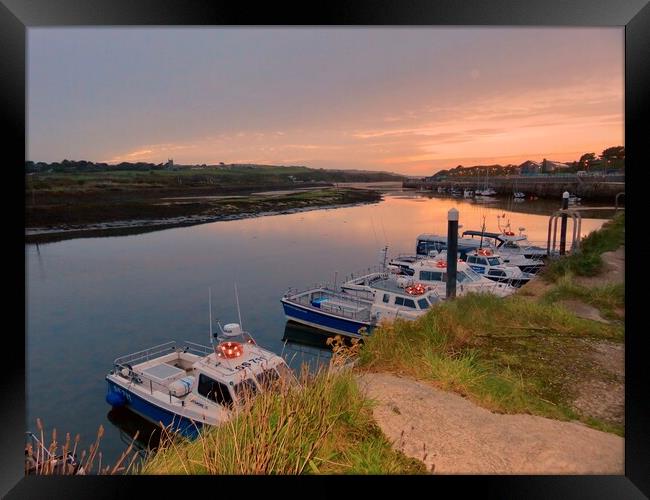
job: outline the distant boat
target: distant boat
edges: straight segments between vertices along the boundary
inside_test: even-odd
[[[463,193],[464,197],[467,198],[472,198],[474,195],[474,191],[470,189],[465,189]]]

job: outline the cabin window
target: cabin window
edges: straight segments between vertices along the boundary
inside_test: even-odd
[[[259,384],[263,389],[267,390],[271,388],[275,382],[279,379],[279,375],[277,371],[272,368],[270,368],[256,375],[256,378]]]
[[[499,258],[495,257],[492,257],[488,259],[490,265],[493,266],[499,265]]]
[[[436,241],[432,241],[418,240],[416,253],[420,255],[429,255],[431,251],[438,251],[445,248],[446,244],[443,242]]]
[[[385,303],[389,303],[389,301],[390,295],[386,293],[383,296],[383,302]]]
[[[505,272],[501,270],[491,270],[489,273],[490,276],[503,277],[505,277]]]
[[[477,258],[476,261],[478,264],[483,265],[487,265],[487,260],[484,258]]]
[[[403,297],[397,297],[399,296],[395,297],[395,305],[404,305],[404,301]]]
[[[476,261],[476,257],[472,256],[468,256],[467,259],[467,263],[475,263]]]
[[[407,307],[415,309],[416,307],[414,300],[406,298],[404,300],[404,306]]]
[[[209,377],[204,374],[200,374],[197,391],[200,395],[220,405],[228,407],[232,405],[233,403],[232,397],[227,386]]]
[[[425,281],[445,281],[444,278],[444,273],[440,272],[430,271],[420,271],[419,279]]]
[[[240,404],[245,402],[248,398],[252,398],[257,391],[257,387],[253,380],[248,378],[234,386],[234,392]]]
[[[429,306],[429,304],[426,298],[423,298],[418,300],[418,303],[420,307],[420,309],[427,309]]]

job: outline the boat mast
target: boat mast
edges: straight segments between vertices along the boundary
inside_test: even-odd
[[[212,319],[211,296],[211,287],[209,287],[209,329],[210,345],[213,346],[213,338]]]
[[[480,244],[479,248],[482,248],[483,238],[486,226],[485,221],[485,215],[483,215],[483,220],[481,234]]]
[[[236,301],[238,314],[240,328],[243,332],[243,326],[242,321],[240,308],[238,295],[237,286],[236,282],[235,281],[234,285]]]

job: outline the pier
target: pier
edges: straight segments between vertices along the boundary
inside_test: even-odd
[[[524,175],[522,176],[500,176],[490,177],[487,183],[500,195],[511,195],[515,191],[519,191],[542,198],[560,198],[565,191],[571,192],[582,198],[612,200],[619,192],[624,191],[625,181],[625,175],[596,176],[590,177],[574,175]],[[456,188],[461,190],[466,189],[484,189],[485,178],[454,177],[441,180],[421,179],[412,179],[403,181],[403,187],[424,190],[436,190],[440,187],[445,189]]]

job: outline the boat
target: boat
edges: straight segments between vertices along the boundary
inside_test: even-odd
[[[390,260],[390,265],[399,267],[404,274],[419,282],[431,287],[443,297],[446,295],[446,284],[448,280],[447,271],[447,251],[443,251],[431,258],[419,258],[415,256],[399,256]],[[457,285],[456,295],[461,296],[469,292],[480,293],[490,293],[502,297],[509,295],[517,289],[507,281],[491,280],[478,273],[464,261],[459,259],[457,263],[457,271],[456,275]]]
[[[518,288],[529,282],[535,275],[521,270],[519,266],[505,261],[501,255],[489,248],[480,248],[467,254],[466,263],[477,273],[484,276],[490,280],[508,284],[514,287]]]
[[[415,319],[425,313],[430,306],[441,299],[436,292],[418,283],[402,286],[385,271],[358,277],[360,286],[355,290],[333,290],[326,287],[318,287],[298,292],[288,291],[281,299],[287,320],[302,324],[328,332],[353,337],[361,337],[365,334],[370,334],[382,319]]]
[[[525,193],[518,191],[517,191],[513,193],[514,198],[517,199],[525,199],[526,197]]]
[[[465,189],[463,193],[463,196],[466,198],[472,198],[474,195],[474,191],[470,189]]]
[[[114,367],[106,377],[108,388],[105,400],[114,408],[125,407],[157,425],[161,424],[188,437],[195,437],[204,425],[213,426],[225,422],[243,408],[248,398],[261,391],[277,388],[283,382],[294,383],[295,378],[283,358],[257,345],[251,335],[243,330],[238,322],[219,327],[220,332],[211,335],[211,347],[187,341],[181,344],[172,341],[117,358],[114,362]]]
[[[482,197],[492,197],[496,195],[497,195],[497,193],[492,187],[488,186],[489,169],[488,171],[486,168],[486,173],[485,184],[482,190],[477,189],[475,193],[476,193],[477,196]]]
[[[489,187],[486,188],[482,190],[478,191],[477,190],[477,195],[487,197],[492,197],[496,195],[497,195],[497,193],[493,188]]]
[[[581,202],[581,198],[579,197],[575,194],[571,193],[569,197],[569,204],[576,204]]]
[[[515,265],[520,268],[522,272],[537,274],[545,265],[543,259],[547,254],[547,249],[540,247],[531,245],[522,231],[518,236],[511,231],[503,231],[499,233],[470,230],[462,232],[463,239],[469,236],[477,243],[484,241],[478,246],[484,246],[491,249],[495,252],[499,253],[505,263],[511,265]],[[464,258],[468,255],[466,251]],[[523,231],[524,227],[519,229]]]
[[[416,254],[419,258],[423,258],[436,255],[441,251],[447,249],[447,236],[427,233],[417,235],[416,244]],[[465,259],[467,253],[480,247],[485,245],[486,243],[473,238],[465,238],[463,233],[457,240],[457,249],[460,255],[461,259]]]

